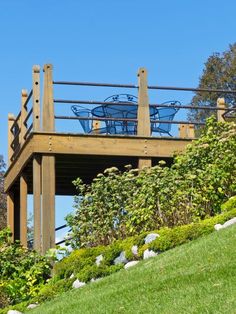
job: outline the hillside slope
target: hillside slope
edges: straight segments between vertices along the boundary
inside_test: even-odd
[[[35,309],[30,313],[64,313],[83,313],[146,313],[163,313],[167,314],[178,313],[228,313],[236,313],[236,225],[225,229],[182,246],[145,261],[141,262],[136,266],[127,270],[123,270],[118,273],[86,286],[80,289],[65,293],[53,301],[46,303]]]

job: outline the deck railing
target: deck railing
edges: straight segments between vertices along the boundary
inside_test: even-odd
[[[217,89],[190,88],[180,87],[158,86],[151,86],[147,84],[147,72],[145,68],[140,68],[138,74],[138,81],[137,85],[131,84],[115,84],[105,83],[83,82],[53,81],[53,72],[52,65],[48,64],[44,66],[44,79],[42,109],[42,116],[40,113],[40,66],[34,66],[33,71],[32,88],[28,94],[26,90],[22,90],[21,103],[21,110],[16,118],[10,113],[8,117],[9,165],[15,160],[19,152],[28,138],[31,132],[55,132],[55,120],[59,119],[70,120],[87,120],[91,118],[62,115],[54,115],[55,110],[54,106],[59,103],[64,104],[81,104],[90,106],[93,105],[128,105],[124,102],[107,102],[96,100],[82,100],[60,99],[54,99],[53,91],[55,85],[84,86],[102,87],[122,89],[136,89],[138,92],[138,100],[137,119],[129,118],[97,117],[93,116],[91,120],[95,121],[95,131],[99,126],[99,121],[128,121],[137,123],[137,136],[143,136],[147,137],[151,136],[151,123],[156,123],[175,124],[179,125],[179,137],[184,138],[195,138],[194,131],[196,127],[205,123],[197,121],[163,120],[153,120],[149,112],[149,107],[160,108],[168,108],[170,107],[178,109],[201,110],[216,111],[217,115],[218,121],[222,121],[226,110],[226,106],[224,98],[218,98],[216,106],[195,106],[191,105],[153,104],[149,104],[148,90],[166,90],[177,91],[219,93],[222,95],[231,93],[236,95],[236,91]],[[236,108],[232,108],[231,111],[236,111]]]
[[[40,66],[33,66],[33,73],[32,88],[29,93],[25,90],[22,90],[21,97],[21,110],[15,118],[13,114],[8,114],[8,159],[9,165],[15,160],[17,155],[29,136],[32,130],[36,131],[40,130]]]

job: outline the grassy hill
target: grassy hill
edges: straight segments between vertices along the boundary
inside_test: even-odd
[[[231,227],[214,233],[182,246],[169,251],[151,259],[141,262],[136,266],[127,270],[123,270],[113,275],[79,289],[64,294],[50,302],[45,303],[30,312],[35,314],[60,313],[90,313],[126,313],[163,313],[167,314],[178,313],[228,313],[236,313],[236,226]]]

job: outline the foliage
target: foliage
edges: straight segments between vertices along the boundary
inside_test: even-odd
[[[0,232],[0,288],[4,289],[9,299],[11,304],[14,304],[31,298],[37,294],[40,288],[50,276],[51,260],[38,254],[34,251],[31,251],[24,247],[18,242],[11,242],[11,232],[7,229],[5,229]]]
[[[232,123],[217,123],[213,117],[207,121],[207,126],[200,139],[188,146],[185,153],[176,156],[173,164],[170,168],[165,166],[164,160],[157,166],[139,171],[128,166],[126,171],[122,173],[115,167],[110,168],[95,178],[91,185],[85,185],[79,177],[74,183],[79,194],[75,199],[76,214],[67,216],[68,223],[72,229],[71,234],[73,238],[70,243],[75,247],[94,246],[101,244],[106,245],[117,239],[121,239],[146,231],[157,229],[164,226],[170,227],[190,223],[221,212],[221,204],[236,193],[236,125]]]
[[[53,300],[41,305],[32,312],[36,314],[61,313],[94,313],[98,314],[105,313],[175,313],[179,314],[214,313],[224,313],[231,314],[235,313],[236,303],[235,295],[236,279],[236,255],[235,244],[236,226],[231,227],[211,234],[196,241],[193,241],[182,246],[164,253],[154,258],[141,262],[136,266],[130,269],[121,271],[109,277],[95,283],[74,291],[68,292]]]
[[[234,197],[231,197],[228,201],[223,204],[222,204],[221,208],[223,212],[226,212],[232,210],[234,208],[236,208],[236,196],[232,196]]]
[[[199,88],[218,89],[232,90],[236,90],[236,43],[229,46],[229,49],[222,53],[215,53],[211,56],[210,56],[205,64],[205,67],[199,83]],[[235,94],[210,93],[208,92],[199,92],[192,98],[192,104],[195,106],[216,106],[217,98],[221,97],[225,97],[226,104],[230,105],[235,104],[236,96]],[[212,114],[212,111],[206,110],[191,110],[190,119],[196,120],[203,121]]]
[[[207,219],[198,222],[172,228],[164,227],[158,230],[151,231],[160,235],[160,236],[150,243],[145,245],[144,240],[148,232],[144,232],[138,235],[122,240],[118,240],[107,246],[102,246],[86,248],[75,250],[67,257],[66,257],[54,265],[54,277],[53,281],[60,281],[70,277],[73,273],[80,281],[89,282],[93,277],[94,279],[106,276],[122,268],[122,265],[114,265],[114,259],[124,250],[127,260],[131,260],[142,259],[144,250],[149,249],[159,253],[160,253],[198,238],[204,235],[211,234],[214,230],[214,225],[218,223],[222,224],[226,221],[236,216],[236,207],[231,210]],[[103,260],[99,266],[96,265],[96,257],[102,254]],[[134,255],[131,250],[133,245],[138,245],[138,255]]]
[[[4,172],[5,166],[5,164],[3,160],[3,158],[0,154],[0,230],[6,227],[7,213],[6,199],[6,195],[4,192],[4,176],[5,170]]]

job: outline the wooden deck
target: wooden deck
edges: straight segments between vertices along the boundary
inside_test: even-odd
[[[34,66],[32,88],[29,94],[23,89],[22,94],[22,104],[20,113],[15,117],[9,113],[8,124],[8,139],[9,165],[5,177],[5,190],[7,194],[8,216],[8,224],[12,231],[14,239],[19,239],[23,245],[27,247],[27,194],[33,194],[34,219],[34,248],[38,251],[44,253],[55,244],[55,195],[72,195],[76,193],[72,181],[79,177],[86,183],[90,183],[97,174],[104,171],[107,167],[116,166],[123,171],[125,165],[130,164],[135,168],[149,167],[157,164],[159,160],[163,159],[170,164],[173,158],[174,153],[184,150],[194,137],[194,126],[189,123],[179,125],[179,138],[171,137],[151,137],[151,132],[147,78],[147,71],[142,67],[138,73],[138,100],[137,123],[137,135],[109,135],[89,134],[61,133],[55,129],[55,124],[53,88],[52,65],[44,65],[44,79],[43,96],[40,98],[40,70],[38,66]],[[220,101],[218,106],[224,109],[224,104]],[[32,108],[27,108],[31,100]],[[220,120],[222,115],[218,115]]]

